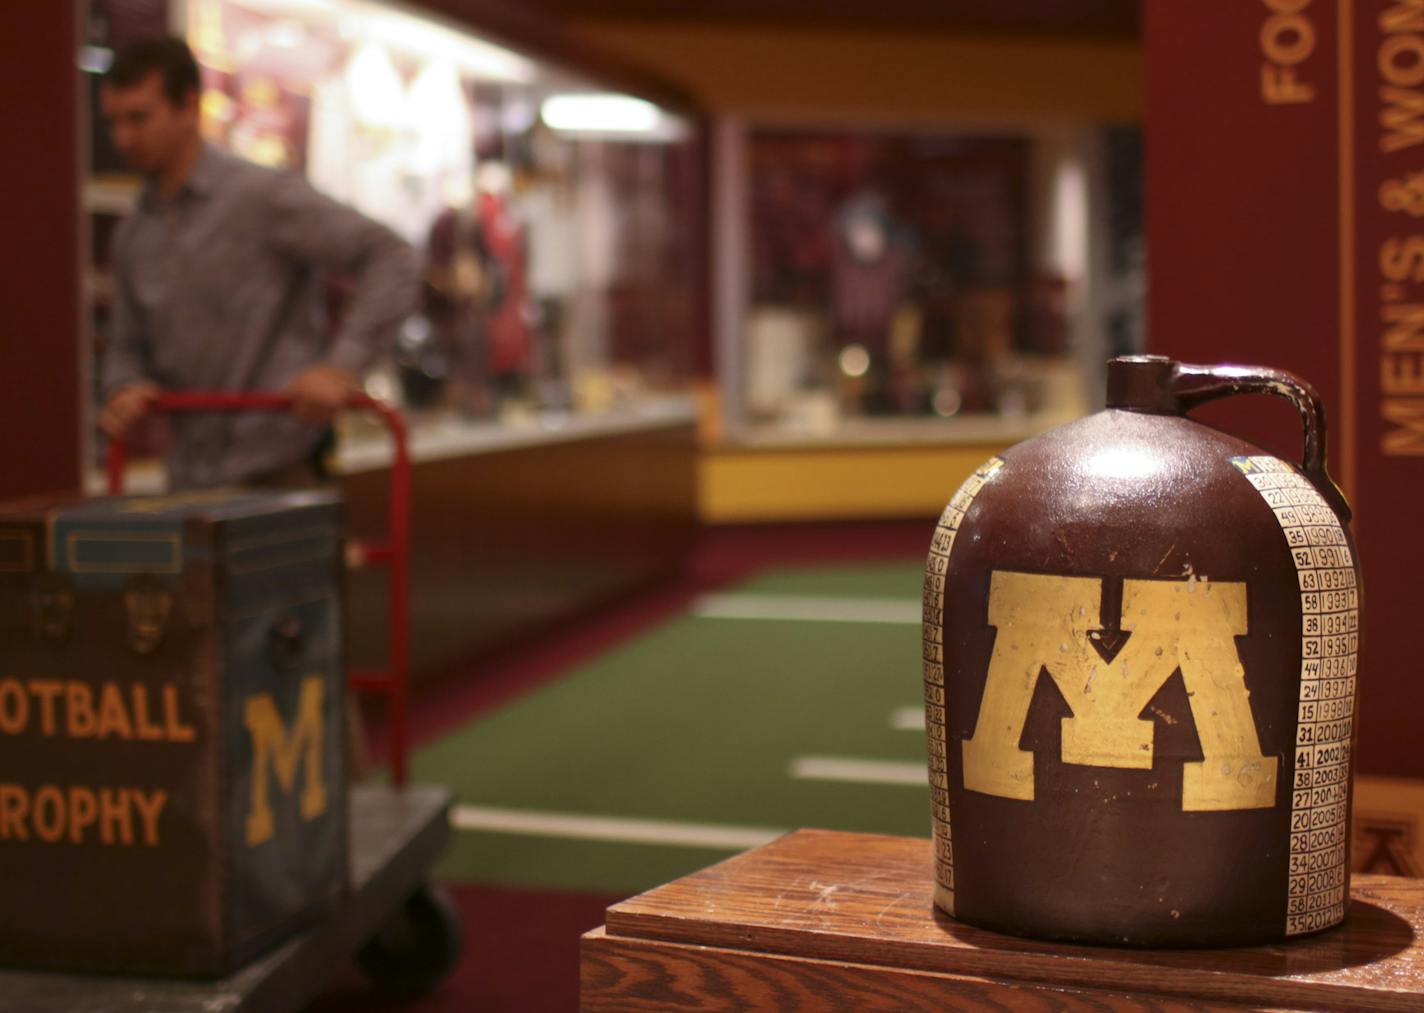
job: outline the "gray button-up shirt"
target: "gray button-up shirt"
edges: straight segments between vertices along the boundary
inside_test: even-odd
[[[170,390],[281,391],[305,368],[323,361],[360,375],[385,348],[416,301],[419,265],[415,252],[389,229],[316,192],[299,174],[262,168],[206,146],[185,184],[172,198],[164,198],[151,183],[142,191],[136,212],[118,228],[113,247],[116,282],[112,336],[103,362],[104,397],[128,383],[147,378]],[[174,489],[227,484],[299,462],[313,449],[321,431],[284,414],[248,413],[231,416],[174,416],[174,446],[167,461]],[[356,283],[336,337],[330,338],[322,303],[322,277],[330,272],[352,276]]]

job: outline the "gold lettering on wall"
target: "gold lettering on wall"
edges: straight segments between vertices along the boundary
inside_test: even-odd
[[[1263,59],[1260,78],[1262,101],[1272,105],[1309,103],[1315,99],[1315,88],[1301,79],[1300,65],[1314,52],[1317,42],[1314,24],[1305,13],[1311,0],[1263,0],[1269,14],[1260,27],[1259,46]]]
[[[1386,456],[1424,456],[1424,301],[1418,287],[1424,283],[1424,235],[1415,233],[1389,237],[1381,243],[1377,259],[1380,279],[1378,287],[1380,418],[1384,424],[1380,446]],[[1378,75],[1379,123],[1378,148],[1385,155],[1404,153],[1424,140],[1424,0],[1396,0],[1378,16],[1381,39],[1374,64]],[[1379,204],[1396,221],[1410,226],[1424,214],[1424,173],[1413,171],[1382,180],[1376,191]]]

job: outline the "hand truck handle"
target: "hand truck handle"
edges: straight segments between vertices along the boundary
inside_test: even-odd
[[[282,412],[291,410],[295,398],[285,394],[257,392],[171,392],[159,394],[150,404],[149,410],[167,413],[231,412],[257,411]],[[407,488],[409,467],[407,426],[400,412],[385,402],[361,393],[356,393],[349,396],[345,407],[362,410],[380,417],[392,438],[394,454],[393,469],[393,486],[401,481],[396,472],[404,472]],[[127,444],[121,439],[110,438],[106,461],[107,488],[110,494],[116,495],[122,493],[127,455]]]
[[[387,537],[384,543],[363,546],[362,560],[390,567],[389,672],[360,674],[355,680],[361,687],[387,692],[392,741],[391,756],[393,781],[398,785],[405,785],[407,744],[406,703],[409,656],[409,540],[411,467],[408,448],[408,433],[403,414],[385,402],[357,392],[349,397],[345,406],[380,416],[391,437],[394,451],[391,474]],[[294,400],[290,395],[258,392],[175,392],[159,394],[152,402],[149,410],[168,413],[230,412],[259,411],[282,412],[291,410]],[[127,453],[124,440],[110,439],[106,466],[109,494],[122,493]]]

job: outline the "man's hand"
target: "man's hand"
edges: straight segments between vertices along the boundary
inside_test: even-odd
[[[134,425],[146,414],[153,401],[161,393],[158,385],[147,380],[128,384],[118,390],[101,410],[100,421],[101,430],[113,439],[124,440]]]
[[[294,398],[293,411],[302,421],[312,424],[324,424],[330,421],[347,403],[351,395],[358,390],[356,377],[341,368],[323,364],[318,364],[310,367],[297,376],[284,392]]]

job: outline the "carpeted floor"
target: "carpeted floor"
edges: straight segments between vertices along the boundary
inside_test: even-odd
[[[558,680],[432,743],[416,754],[414,780],[452,786],[458,801],[456,843],[436,874],[444,879],[615,893],[640,891],[728,856],[739,844],[698,846],[696,839],[716,840],[718,827],[761,831],[765,837],[801,826],[893,833],[928,833],[928,802],[922,729],[895,727],[897,714],[921,702],[919,603],[903,589],[919,590],[916,564],[779,571],[739,585],[572,670]],[[903,785],[805,775],[828,766],[817,758],[861,763],[867,775],[879,764],[908,764],[914,780]],[[869,602],[903,605],[887,619],[859,620]],[[594,820],[629,823],[605,829]],[[875,597],[898,589],[898,598]]]
[[[538,1013],[578,1009],[578,940],[583,933],[602,923],[604,909],[621,897],[452,883],[444,885],[459,910],[466,937],[461,959],[446,980],[429,994],[413,999],[387,996],[373,990],[353,963],[342,972],[320,998],[308,1006],[307,1013]]]
[[[929,830],[922,731],[915,716],[920,702],[918,607],[921,563],[932,524],[891,523],[724,529],[709,532],[684,577],[570,626],[555,640],[524,646],[481,664],[478,676],[439,685],[415,702],[415,781],[451,785],[457,797],[455,843],[435,871],[459,904],[468,934],[463,959],[441,988],[420,1000],[383,1000],[351,969],[310,1008],[314,1011],[572,1010],[577,1008],[577,941],[612,901],[710,864],[783,829],[815,826],[923,835]]]

